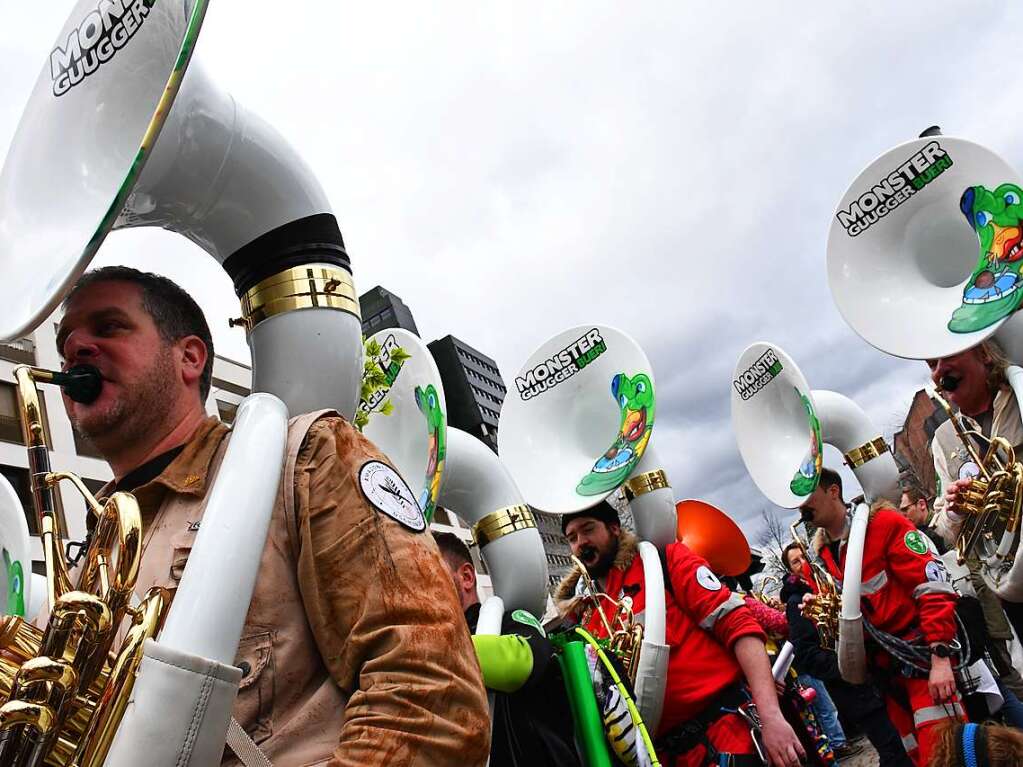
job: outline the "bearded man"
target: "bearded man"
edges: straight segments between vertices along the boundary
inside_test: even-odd
[[[806,754],[781,712],[765,646],[765,634],[739,595],[733,595],[712,572],[707,563],[678,541],[665,548],[666,641],[669,646],[668,675],[662,717],[654,743],[661,762],[682,767],[697,767],[704,764],[759,765],[748,724],[734,712],[737,706],[754,701],[761,720],[763,741],[770,763],[779,767],[795,767]],[[582,562],[599,590],[617,600],[629,596],[636,615],[642,615],[645,603],[643,570],[635,535],[621,528],[617,511],[605,501],[592,508],[562,517],[562,529],[575,556]],[[584,625],[595,637],[607,636],[601,619],[583,598],[579,573],[570,573],[559,585],[556,596],[563,615]],[[609,622],[617,610],[607,599],[602,601],[601,609]]]
[[[244,671],[233,713],[249,741],[279,767],[310,765],[483,765],[488,753],[489,729],[484,688],[447,571],[430,534],[408,527],[370,503],[360,488],[360,467],[387,459],[338,413],[324,411],[296,416],[290,423],[283,475],[235,663]],[[176,589],[202,518],[205,503],[230,436],[230,429],[203,410],[212,376],[213,343],[201,310],[184,291],[168,279],[119,266],[84,274],[67,297],[56,341],[66,369],[86,363],[98,369],[103,379],[99,397],[88,405],[63,399],[74,428],[91,441],[109,463],[114,479],[99,495],[128,490],[138,498],[143,518],[143,555],[136,590],[140,595],[153,586]],[[241,763],[226,751],[223,764]]]

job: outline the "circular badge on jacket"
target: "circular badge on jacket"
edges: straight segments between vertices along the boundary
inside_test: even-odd
[[[926,565],[925,570],[926,577],[928,581],[937,582],[949,582],[949,576],[942,562],[938,560],[933,560]]]
[[[913,530],[906,533],[904,538],[904,542],[906,546],[910,551],[919,555],[927,554],[929,550],[923,534],[916,530]]]
[[[696,578],[700,586],[709,591],[716,591],[721,589],[722,585],[720,581],[714,573],[706,566],[701,566],[697,569]]]
[[[360,487],[368,502],[376,509],[405,527],[415,532],[423,532],[427,525],[425,517],[416,499],[406,483],[392,467],[378,460],[369,460],[359,470]]]
[[[970,460],[961,465],[958,472],[958,479],[972,479],[977,478],[980,474],[980,470],[978,466],[974,461]]]

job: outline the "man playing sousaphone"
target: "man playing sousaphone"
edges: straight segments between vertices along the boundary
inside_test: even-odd
[[[863,545],[861,607],[868,633],[875,641],[875,651],[867,656],[869,664],[886,700],[889,717],[900,733],[907,752],[917,765],[927,765],[938,727],[950,719],[959,720],[963,716],[957,697],[952,661],[960,662],[955,609],[957,596],[942,565],[913,524],[884,500],[872,510]],[[843,498],[841,477],[831,469],[822,468],[818,486],[800,507],[804,519],[818,528],[812,546],[825,567],[840,582],[844,575],[849,547],[849,512]],[[804,564],[804,572],[810,582],[809,565]],[[812,595],[805,595],[804,602],[812,600]]]
[[[300,414],[290,422],[283,477],[236,661],[244,674],[233,713],[240,726],[228,743],[262,750],[277,767],[317,764],[347,765],[484,764],[488,755],[489,725],[480,673],[447,572],[424,522],[415,524],[375,497],[361,470],[373,466],[377,476],[396,475],[380,452],[336,412]],[[110,267],[85,274],[68,295],[56,342],[66,369],[85,364],[96,367],[104,380],[98,399],[86,405],[64,398],[74,429],[91,441],[109,463],[115,478],[100,495],[124,489],[136,494],[142,510],[144,537],[138,594],[157,584],[175,590],[201,522],[206,499],[229,439],[230,429],[203,411],[211,380],[213,348],[207,324],[195,302],[169,279],[122,267]],[[254,763],[226,751],[224,764]]]
[[[763,744],[771,764],[780,767],[799,764],[805,753],[792,729],[782,716],[764,644],[765,634],[739,596],[730,593],[702,559],[680,541],[665,547],[666,636],[669,647],[668,675],[663,712],[655,743],[661,764],[697,767],[708,763],[750,767],[762,764],[752,741],[750,724],[737,712],[753,698],[762,724]],[[643,592],[645,581],[635,535],[622,528],[616,510],[605,500],[588,509],[562,517],[562,528],[575,555],[599,584],[600,591],[618,600],[628,596],[637,614],[647,603]],[[579,571],[565,577],[555,593],[563,615],[583,623],[595,636],[605,636],[597,610],[588,610]],[[613,620],[614,606],[602,607],[607,620]]]
[[[949,357],[927,361],[932,380],[949,402],[956,407],[965,427],[980,434],[973,437],[975,451],[982,457],[988,446],[987,441],[994,437],[1002,437],[1014,448],[1023,448],[1023,428],[1016,396],[1009,387],[1005,373],[1008,361],[995,341],[989,339],[977,346]],[[946,421],[937,428],[931,445],[939,492],[935,502],[935,515],[931,524],[949,545],[954,545],[964,520],[963,509],[964,493],[970,488],[972,479],[979,475],[980,469],[959,437],[951,421]],[[981,594],[991,594],[979,577],[979,565],[974,558],[970,569],[977,574],[973,580],[985,609],[985,617],[994,636],[1007,634],[1004,617],[1000,615],[992,595],[988,598]],[[1023,605],[1002,600],[1002,607],[1019,636],[1023,637]]]

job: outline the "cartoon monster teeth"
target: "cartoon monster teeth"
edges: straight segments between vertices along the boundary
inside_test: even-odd
[[[953,314],[948,324],[949,331],[960,333],[974,332],[987,327],[1015,311],[1023,297],[1021,274],[1023,266],[1023,203],[1023,189],[1014,184],[1006,183],[991,191],[981,185],[967,188],[961,197],[960,207],[965,217],[980,239],[980,255],[977,265],[964,290],[962,305]]]
[[[619,432],[611,446],[595,463],[590,471],[579,483],[576,490],[580,495],[588,496],[603,494],[616,487],[629,475],[642,455],[648,443],[654,419],[655,403],[652,380],[641,372],[630,378],[623,373],[617,373],[611,381],[611,393],[621,409],[621,416]]]

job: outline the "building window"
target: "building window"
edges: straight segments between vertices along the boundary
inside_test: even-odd
[[[35,343],[29,338],[22,338],[7,342],[0,342],[0,359],[6,360],[17,363],[35,365],[36,363],[35,350]]]
[[[0,440],[22,445],[26,444],[22,429],[15,385],[3,381],[0,385]],[[39,399],[45,439],[48,444],[52,444],[49,431],[45,399],[40,395]]]
[[[222,422],[229,425],[234,423],[239,405],[225,402],[218,399],[216,401],[219,417]]]
[[[30,535],[39,535],[39,530],[32,498],[29,473],[28,469],[0,464],[0,473],[10,484],[17,495],[27,522]],[[67,534],[67,530],[62,506],[60,493],[54,490],[54,501],[58,530],[64,538]]]

